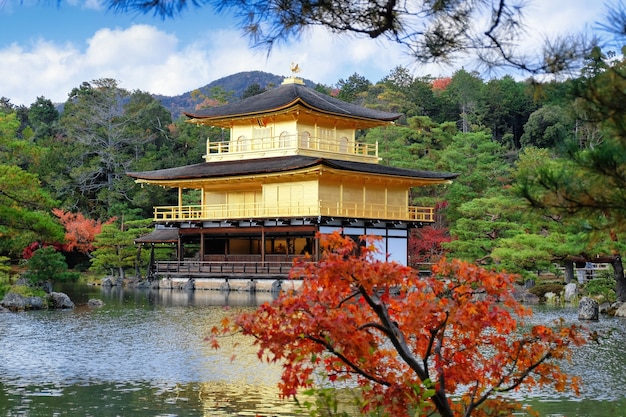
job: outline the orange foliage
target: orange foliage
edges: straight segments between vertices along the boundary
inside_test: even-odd
[[[556,362],[570,357],[572,346],[584,343],[577,326],[567,327],[557,322],[554,327],[537,326],[523,333],[518,322],[532,313],[513,299],[511,290],[514,277],[507,274],[492,272],[466,262],[441,260],[433,269],[433,277],[420,277],[413,269],[394,263],[375,260],[373,241],[367,237],[364,247],[336,233],[322,237],[323,258],[317,263],[296,261],[290,277],[304,280],[299,292],[282,293],[274,302],[264,304],[255,312],[238,315],[233,323],[236,329],[254,337],[260,359],[281,363],[283,367],[280,389],[283,396],[295,396],[300,389],[313,386],[316,371],[323,369],[331,382],[349,380],[363,387],[364,412],[380,409],[393,416],[430,415],[434,412],[443,417],[462,416],[482,417],[511,415],[521,405],[499,394],[521,387],[552,386],[558,390],[577,389],[578,379],[566,376]],[[229,329],[229,322],[222,322],[222,329],[214,329],[214,335]]]
[[[215,99],[206,97],[203,101],[195,106],[195,109],[197,110],[214,107],[221,105],[219,101]]]
[[[432,81],[432,90],[438,92],[440,92],[445,91],[450,84],[452,80],[450,77],[446,77],[442,78],[438,78]]]
[[[65,230],[65,242],[62,249],[67,252],[76,251],[87,254],[94,250],[93,243],[96,237],[101,231],[103,224],[111,224],[115,219],[110,219],[104,223],[99,220],[94,220],[87,218],[81,213],[75,213],[69,212],[59,209],[53,209],[53,214],[58,217]]]

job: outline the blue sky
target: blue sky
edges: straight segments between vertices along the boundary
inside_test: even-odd
[[[16,0],[0,0],[0,96],[8,97],[15,104],[28,106],[40,95],[59,103],[65,101],[69,92],[83,82],[106,77],[118,80],[121,87],[168,95],[177,95],[194,89],[221,77],[242,71],[259,70],[288,76],[291,61],[299,63],[302,77],[330,85],[357,72],[375,83],[386,75],[396,66],[405,66],[418,75],[450,75],[455,68],[415,65],[399,46],[381,41],[334,35],[318,27],[305,35],[302,40],[276,48],[268,58],[265,51],[253,49],[237,28],[235,20],[228,16],[216,16],[209,7],[188,9],[172,20],[135,13],[112,13],[98,0]],[[545,36],[591,26],[603,17],[604,7],[602,1],[584,0],[535,0],[527,2],[526,23],[532,28],[525,43],[530,48]]]

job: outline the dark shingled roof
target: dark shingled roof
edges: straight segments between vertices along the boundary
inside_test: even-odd
[[[188,117],[200,119],[220,119],[226,117],[231,117],[255,115],[267,115],[268,112],[287,109],[298,104],[324,113],[362,119],[385,121],[391,122],[399,118],[402,114],[385,112],[366,108],[342,101],[297,83],[288,83],[268,90],[260,94],[239,101],[216,107],[199,110],[193,113],[183,113]]]
[[[130,172],[126,174],[133,178],[150,181],[214,178],[243,175],[265,174],[290,171],[322,165],[339,170],[392,176],[441,180],[451,180],[460,175],[455,173],[436,172],[407,169],[374,164],[330,159],[306,156],[286,156],[281,157],[202,163],[174,168],[153,171],[137,172]]]
[[[178,228],[157,228],[148,234],[135,239],[135,243],[170,243],[178,241]]]

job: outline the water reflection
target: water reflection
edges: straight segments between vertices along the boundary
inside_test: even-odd
[[[11,416],[69,416],[73,417],[96,416],[101,417],[112,416],[131,416],[135,417],[176,416],[186,417],[207,416],[240,416],[249,415],[296,416],[299,411],[293,403],[277,400],[274,388],[269,386],[245,385],[238,385],[222,382],[207,382],[171,385],[140,383],[129,384],[109,383],[75,384],[63,387],[49,386],[27,386],[23,387],[7,386],[0,383],[0,415]]]
[[[252,308],[272,299],[272,294],[239,292],[221,293],[216,291],[134,290],[117,288],[77,287],[68,292],[79,306],[73,311],[47,311],[0,315],[0,415],[43,416],[240,416],[260,415],[291,416],[306,415],[291,402],[279,400],[275,386],[279,378],[280,367],[258,361],[249,339],[235,336],[222,340],[223,349],[216,351],[211,349],[203,338],[226,315]],[[626,416],[626,403],[621,388],[626,384],[625,319],[603,318],[598,323],[589,323],[590,329],[605,335],[599,342],[579,349],[566,371],[583,376],[582,398],[574,397],[573,393],[523,392],[518,394],[519,399],[539,410],[540,415],[554,417]],[[563,316],[566,322],[578,322],[575,309],[556,310],[539,306],[531,323],[546,323]],[[85,306],[89,298],[100,298],[106,303],[103,307],[93,309]]]
[[[546,324],[562,319],[566,325],[577,324],[584,326],[587,332],[597,332],[600,336],[597,342],[592,342],[575,350],[572,363],[564,363],[562,367],[570,374],[580,376],[582,380],[581,394],[583,398],[593,399],[599,401],[624,401],[624,395],[621,387],[626,386],[626,352],[623,347],[626,342],[626,319],[622,318],[602,316],[599,321],[582,322],[578,320],[576,308],[553,308],[546,306],[536,306],[534,310],[534,314],[528,324]],[[556,398],[564,398],[574,401],[582,400],[571,392],[558,394],[549,392],[533,393],[533,397],[552,401]]]
[[[81,305],[73,311],[42,311],[3,315],[0,324],[0,415],[50,416],[55,415],[81,416],[90,415],[177,416],[262,414],[266,412],[276,415],[297,415],[292,402],[278,400],[276,387],[280,370],[276,365],[258,362],[250,339],[238,335],[222,339],[222,350],[215,351],[204,340],[210,329],[221,321],[224,316],[251,308],[272,298],[270,294],[167,291],[136,291],[121,289],[82,288],[78,297],[71,295]],[[92,309],[83,304],[90,298],[101,298],[105,303],[104,307]]]
[[[133,289],[114,287],[74,286],[69,285],[55,290],[68,293],[78,306],[86,305],[90,298],[98,298],[114,304],[133,304],[137,306],[157,305],[164,307],[196,307],[219,306],[232,306],[255,307],[272,300],[276,295],[269,292],[220,291],[199,290],[195,291],[173,290]]]

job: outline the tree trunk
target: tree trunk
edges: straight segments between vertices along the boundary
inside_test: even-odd
[[[141,276],[140,266],[141,264],[141,256],[142,244],[139,244],[138,246],[136,258],[135,267],[135,277],[140,280]]]
[[[615,287],[617,301],[626,302],[626,278],[624,272],[624,268],[622,260],[619,254],[608,256],[601,256],[593,257],[589,259],[585,258],[581,258],[580,261],[599,263],[610,263],[614,270],[614,276],[616,283],[616,289]]]
[[[571,260],[565,260],[564,263],[564,277],[565,283],[569,283],[573,282],[574,278],[574,262]]]
[[[620,256],[616,255],[613,260],[612,265],[614,269],[614,274],[616,282],[616,295],[617,301],[626,302],[626,278],[624,274],[624,267]]]

